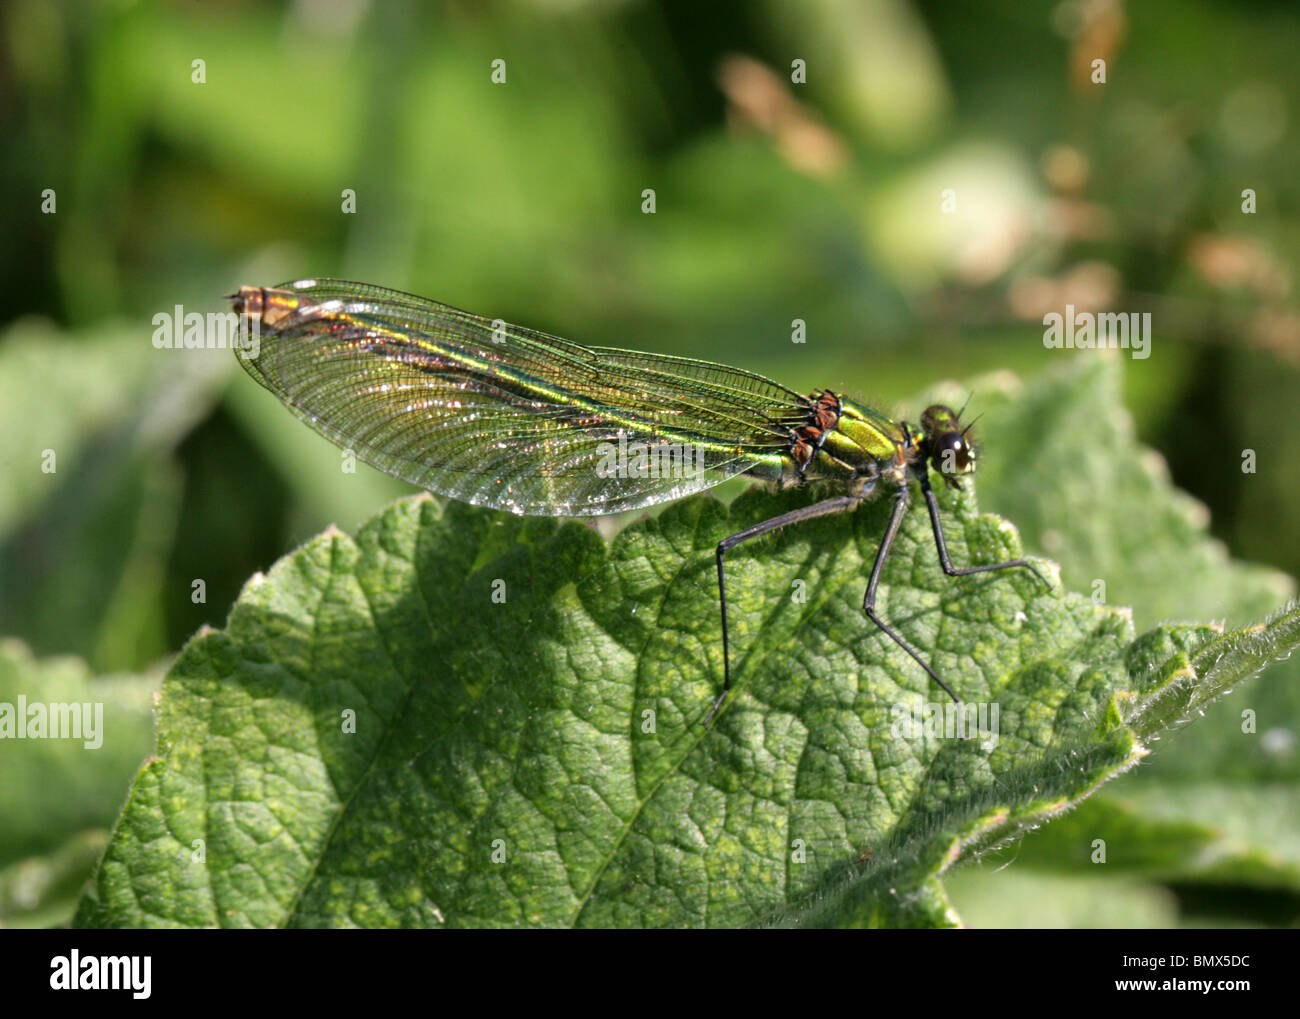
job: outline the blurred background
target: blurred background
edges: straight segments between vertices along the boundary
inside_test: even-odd
[[[0,11],[0,191],[5,199],[0,304],[0,637],[0,684],[42,674],[71,685],[120,681],[140,694],[199,625],[219,626],[246,579],[330,522],[349,530],[408,488],[367,468],[341,474],[338,454],[241,373],[228,350],[157,350],[155,316],[223,311],[237,286],[332,274],[395,287],[586,342],[705,357],[760,371],[798,389],[829,386],[916,417],[906,401],[935,380],[1008,370],[1029,378],[1072,355],[1043,348],[1043,314],[1064,309],[1152,312],[1152,356],[1124,362],[1124,396],[1141,440],[1163,454],[1174,482],[1209,507],[1209,529],[1236,557],[1299,573],[1300,320],[1294,288],[1300,243],[1299,16],[1293,4],[987,0],[980,4],[860,0],[397,2],[175,3],[9,0]],[[1109,888],[1057,886],[1049,867],[962,872],[951,891],[971,924],[1143,925],[1300,923],[1300,819],[1292,802],[1286,828],[1247,847],[1277,863],[1268,879],[1145,872]],[[50,750],[38,773],[64,776],[59,796],[0,792],[0,922],[58,922],[149,743],[146,695],[134,710],[143,751],[88,777]],[[1294,749],[1284,765],[1242,781],[1295,782]],[[806,342],[791,342],[793,319],[806,322]],[[1242,472],[1246,449],[1256,451],[1258,472]]]

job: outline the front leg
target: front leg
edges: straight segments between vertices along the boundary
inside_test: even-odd
[[[925,671],[955,702],[960,703],[960,699],[937,674],[931,666],[921,658],[918,652],[883,620],[877,615],[875,607],[876,593],[886,559],[900,529],[910,503],[910,491],[905,481],[898,488],[888,524],[877,551],[864,597],[863,608],[867,618],[919,664]]]
[[[947,550],[941,523],[937,499],[931,487],[926,465],[922,464],[919,470],[918,479],[926,501],[936,546],[943,571],[949,576],[961,576],[984,572],[1020,567],[1028,569],[1050,591],[1051,585],[1032,564],[1022,558],[1005,562],[958,568],[953,565]]]

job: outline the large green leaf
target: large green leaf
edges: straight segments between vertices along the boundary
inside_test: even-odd
[[[732,581],[737,693],[710,729],[701,726],[721,672],[711,554],[719,536],[807,498],[753,491],[726,508],[702,497],[624,530],[610,547],[582,525],[516,519],[419,498],[396,503],[350,537],[331,530],[249,583],[223,631],[203,632],[186,647],[166,681],[160,712],[158,756],[144,767],[77,922],[84,925],[728,925],[774,922],[940,925],[955,922],[936,876],[956,861],[1046,820],[1138,760],[1161,729],[1300,640],[1300,613],[1284,615],[1260,630],[1222,635],[1209,626],[1163,627],[1136,638],[1129,615],[1057,589],[1049,594],[1026,572],[949,580],[940,574],[923,512],[911,514],[886,573],[881,607],[966,698],[999,706],[998,740],[908,739],[895,726],[896,712],[917,703],[943,705],[920,671],[861,617],[862,586],[888,507],[882,503],[790,530],[735,557]],[[1006,522],[978,514],[972,496],[945,500],[950,545],[959,561],[990,561],[1018,554],[1018,537]]]
[[[980,483],[989,507],[1014,519],[1028,547],[1060,561],[1066,584],[1113,605],[1133,606],[1140,626],[1171,618],[1224,618],[1241,623],[1267,612],[1296,591],[1294,582],[1278,570],[1232,560],[1223,545],[1207,535],[1208,515],[1204,507],[1172,485],[1164,461],[1156,452],[1137,444],[1131,419],[1121,400],[1122,360],[1113,356],[1073,356],[1058,368],[1023,384],[1006,374],[973,382],[970,388],[945,387],[950,400],[974,392],[982,417],[976,429],[988,450],[980,468]]]
[[[94,872],[110,835],[105,829],[93,828],[76,834],[58,848],[48,853],[27,858],[0,869],[0,928],[38,928],[66,926],[75,913],[84,885]]]
[[[156,660],[169,650],[163,626],[167,562],[180,510],[181,477],[172,456],[176,443],[209,408],[231,360],[225,350],[155,350],[148,320],[67,335],[38,320],[23,320],[0,334],[0,406],[5,418],[0,433],[0,464],[5,474],[0,490],[0,633],[19,635],[40,654],[77,653],[99,671],[127,671]]]
[[[1178,926],[1179,906],[1176,896],[1161,885],[1105,874],[1096,870],[1073,877],[1037,870],[1013,869],[1000,873],[997,882],[990,882],[976,869],[966,868],[944,879],[945,887],[960,906],[962,918],[970,926],[982,928],[1028,928],[1037,929],[1082,928],[1121,929],[1164,928]]]
[[[990,455],[979,476],[988,504],[1016,520],[1029,547],[1046,549],[1059,558],[1065,583],[1100,594],[1099,579],[1110,603],[1131,605],[1139,623],[1207,615],[1244,622],[1294,591],[1294,581],[1278,571],[1229,559],[1222,545],[1207,535],[1205,510],[1171,485],[1161,458],[1135,443],[1132,424],[1120,401],[1120,359],[1080,356],[1024,385],[1005,375],[973,382],[979,405],[988,411],[980,429]],[[972,895],[975,878],[961,881],[959,904],[1014,898],[1018,879],[1000,866],[1014,859],[1016,869],[1054,870],[1076,881],[1089,872],[1119,871],[1161,881],[1276,890],[1275,902],[1292,895],[1299,911],[1300,817],[1283,804],[1300,801],[1300,760],[1294,731],[1300,715],[1300,656],[1239,687],[1233,696],[1206,708],[1196,727],[1062,821],[987,862],[983,877],[992,887]],[[1271,922],[1275,907],[1241,893],[1239,922]],[[1126,886],[1114,881],[1098,884],[1095,895],[1128,894]],[[1105,867],[1093,863],[1095,841],[1107,844]]]
[[[152,699],[162,680],[161,670],[140,676],[93,677],[84,662],[69,656],[37,660],[26,646],[14,639],[0,639],[0,710],[17,712],[20,706],[47,705],[91,705],[88,718],[96,728],[92,738],[47,738],[17,738],[16,730],[0,729],[7,734],[0,741],[0,904],[0,927],[49,925],[69,922],[84,882],[92,874],[136,771],[153,746]],[[33,734],[24,726],[23,737]]]
[[[152,701],[161,681],[161,673],[94,677],[81,660],[68,656],[36,660],[26,646],[14,639],[0,639],[0,705],[39,704],[92,705],[90,720],[95,720],[95,705],[99,705],[101,724],[95,740],[64,738],[0,738],[0,819],[0,868],[28,856],[50,853],[73,835],[89,828],[107,828],[113,823],[123,803],[130,779],[152,747],[153,732]]]

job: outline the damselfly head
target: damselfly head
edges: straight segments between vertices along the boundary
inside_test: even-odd
[[[932,405],[926,409],[921,418],[924,440],[925,453],[934,469],[939,472],[950,486],[960,488],[959,476],[975,472],[976,467],[976,449],[968,434],[971,427],[962,428],[959,421],[959,415],[945,405]]]

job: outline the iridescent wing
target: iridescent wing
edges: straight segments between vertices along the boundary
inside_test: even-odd
[[[779,478],[792,429],[807,420],[809,399],[754,373],[698,360],[606,348],[592,348],[400,292],[339,279],[297,281],[274,289],[242,288],[234,305],[260,332],[256,357],[240,358],[246,370],[315,430],[381,470],[428,490],[468,503],[529,515],[602,515],[676,499],[746,473],[769,479]]]

